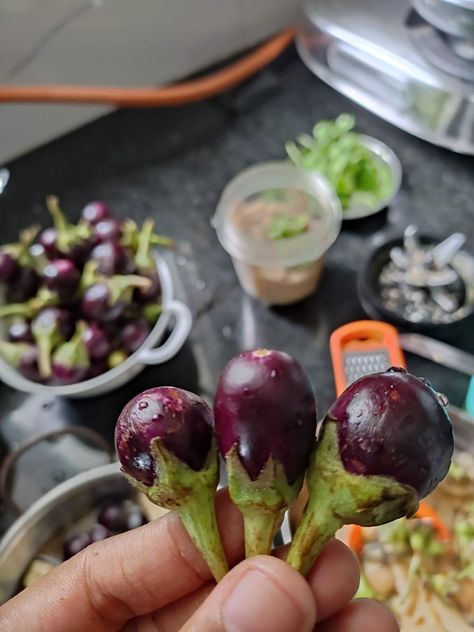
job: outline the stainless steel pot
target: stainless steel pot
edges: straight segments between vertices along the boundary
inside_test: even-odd
[[[0,542],[0,603],[4,603],[18,591],[21,579],[31,562],[44,545],[54,534],[60,528],[79,519],[92,510],[106,498],[117,497],[128,499],[136,498],[137,493],[129,484],[120,472],[118,462],[97,467],[77,475],[53,489],[32,505],[11,527]]]

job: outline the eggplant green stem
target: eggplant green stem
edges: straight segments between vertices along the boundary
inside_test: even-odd
[[[246,557],[270,553],[274,536],[279,526],[282,515],[285,510],[297,497],[302,485],[302,477],[292,484],[288,483],[283,467],[280,462],[270,457],[256,480],[252,480],[243,466],[238,453],[237,446],[233,446],[225,457],[229,488],[229,492],[233,502],[243,514],[244,522]]]
[[[26,318],[32,318],[44,307],[49,304],[53,304],[54,302],[53,298],[44,299],[39,296],[37,296],[23,303],[15,303],[7,304],[1,307],[0,308],[0,318],[19,316]]]
[[[24,356],[28,349],[29,344],[20,342],[18,343],[14,343],[0,340],[0,356],[4,358],[10,365],[17,369],[21,362],[22,357]]]
[[[44,336],[38,336],[36,339],[38,354],[38,366],[41,377],[45,378],[49,378],[52,373],[52,366],[51,362],[52,344],[51,338],[48,334]]]
[[[343,525],[343,521],[335,517],[330,506],[318,502],[317,509],[307,507],[303,515],[302,521],[298,527],[292,542],[287,558],[286,562],[304,575],[308,574],[316,558],[325,544],[330,540],[339,528]],[[319,488],[318,495],[323,491]],[[307,503],[310,504],[311,500]]]
[[[72,245],[90,237],[90,228],[85,224],[80,223],[76,225],[69,222],[60,207],[58,198],[52,194],[46,197],[46,204],[53,220],[54,225],[57,232],[57,242],[60,251],[68,253]]]
[[[244,524],[245,546],[245,557],[249,558],[256,555],[266,554],[267,555],[271,553],[272,546],[274,537],[281,523],[282,511],[278,510],[272,512],[263,510],[261,508],[243,507],[239,510],[243,513]]]
[[[154,269],[154,262],[150,252],[151,240],[153,233],[154,222],[152,219],[148,219],[144,222],[138,238],[138,245],[135,260],[137,266],[139,270]]]
[[[152,282],[149,278],[138,275],[116,275],[104,281],[108,287],[113,304],[126,297],[128,293],[130,296],[134,288],[142,288],[146,289],[149,288]]]
[[[214,501],[214,491],[208,489],[202,491],[198,498],[194,497],[190,498],[185,505],[176,509],[189,535],[198,549],[200,550],[214,578],[218,581],[224,577],[228,570],[228,567],[222,546],[219,531],[218,533]]]
[[[324,422],[320,438],[312,455],[307,475],[309,498],[300,523],[297,529],[288,554],[287,562],[304,575],[308,573],[325,543],[330,539],[343,524],[358,524],[364,526],[374,526],[384,524],[401,517],[414,515],[418,507],[418,500],[415,490],[387,476],[357,475],[346,471],[340,458],[336,422],[327,417]]]
[[[153,486],[146,486],[127,476],[131,483],[147,495],[152,502],[160,506],[178,512],[192,540],[202,555],[215,579],[219,581],[228,571],[228,566],[217,525],[214,502],[215,494],[219,478],[219,464],[216,445],[213,440],[206,462],[201,470],[195,471],[166,448],[160,438],[155,438],[149,444],[154,458],[157,475]]]

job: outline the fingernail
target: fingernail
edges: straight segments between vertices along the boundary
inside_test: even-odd
[[[258,569],[250,569],[242,577],[224,603],[222,611],[222,620],[226,632],[284,632],[293,632],[301,630],[305,620],[305,615],[301,608],[273,578],[262,570]]]

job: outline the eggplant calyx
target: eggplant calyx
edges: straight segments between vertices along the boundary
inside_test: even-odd
[[[404,516],[411,517],[418,509],[418,498],[414,488],[401,484],[391,477],[378,475],[363,475],[351,474],[345,470],[339,453],[337,429],[337,422],[327,417],[324,423],[318,443],[312,455],[307,475],[309,499],[289,552],[287,562],[305,575],[309,571],[320,550],[342,525],[354,523],[363,526],[378,526]]]
[[[176,510],[195,545],[201,553],[217,582],[227,573],[228,567],[217,526],[214,503],[214,497],[219,478],[219,463],[214,439],[204,467],[196,472],[166,448],[162,440],[156,437],[149,443],[154,458],[157,475],[152,486],[144,485],[127,476],[128,480],[142,491],[153,503],[170,510]]]
[[[53,356],[53,362],[68,368],[89,368],[90,364],[88,351],[83,341],[83,336],[86,326],[84,322],[79,322],[76,328],[76,331],[70,340],[59,347],[55,352]]]
[[[284,511],[297,497],[302,485],[303,476],[296,480],[293,484],[289,484],[282,464],[271,456],[256,479],[252,480],[241,462],[236,444],[225,456],[230,496],[243,515],[244,519],[246,558],[260,554],[270,554],[274,537],[281,523]]]
[[[17,343],[8,342],[0,339],[0,356],[2,357],[11,365],[17,370],[20,365],[22,360],[28,352],[31,345],[24,343],[19,342]]]
[[[104,277],[98,273],[99,264],[97,261],[89,260],[85,264],[83,270],[80,281],[79,287],[81,292],[84,292],[87,288],[96,283],[104,280]]]

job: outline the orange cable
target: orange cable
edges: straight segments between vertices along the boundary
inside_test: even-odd
[[[45,103],[72,103],[105,104],[126,107],[159,107],[174,106],[213,97],[243,82],[277,58],[292,42],[295,32],[293,28],[288,28],[280,33],[240,59],[226,67],[203,77],[159,88],[149,87],[114,87],[67,85],[0,85],[0,103],[26,102]]]

